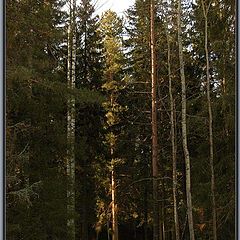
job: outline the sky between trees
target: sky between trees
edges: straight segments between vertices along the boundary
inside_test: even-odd
[[[97,13],[101,13],[109,9],[110,9],[118,13],[118,14],[122,14],[126,9],[134,3],[134,1],[132,0],[102,0],[98,0],[96,10],[97,8]]]

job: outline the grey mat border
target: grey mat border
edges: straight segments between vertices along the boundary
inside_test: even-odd
[[[0,134],[1,138],[0,143],[0,216],[0,240],[5,239],[5,223],[6,225],[5,216],[5,108],[5,47],[5,40],[6,36],[5,31],[6,31],[5,10],[5,0],[0,0],[0,44],[1,48],[0,53],[1,54],[0,61],[0,99],[3,99],[0,102]],[[236,166],[235,170],[236,176],[236,204],[237,202],[236,211],[236,239],[240,239],[239,236],[240,223],[239,218],[239,207],[240,203],[239,194],[240,190],[239,179],[240,166],[239,162],[240,150],[239,151],[240,138],[239,129],[240,123],[239,119],[240,119],[239,103],[240,95],[239,87],[240,85],[239,81],[240,57],[240,46],[239,42],[240,36],[240,25],[239,27],[240,19],[240,0],[236,0],[236,19],[237,17],[236,26],[236,63],[237,61],[236,70],[236,97],[237,95],[236,104]]]
[[[240,152],[239,148],[240,140],[239,128],[240,124],[240,114],[239,107],[240,91],[239,89],[240,85],[239,81],[240,79],[239,75],[240,71],[240,51],[239,47],[240,47],[239,41],[240,37],[240,30],[239,26],[240,20],[240,11],[239,13],[240,7],[240,0],[236,0],[238,1],[235,1],[236,5],[236,25],[235,23],[236,29],[236,64],[236,85],[235,83],[236,88],[235,93],[236,91],[236,101],[235,99],[236,106],[235,108],[236,110],[235,114],[236,118],[235,117],[236,123],[235,122],[236,130],[235,128],[236,138],[236,152],[235,150],[236,154],[235,160],[236,159],[235,167],[236,191],[236,208],[235,212],[236,228],[236,239],[240,239],[239,234],[240,224],[239,217],[240,219],[239,212],[239,207],[240,203],[239,196],[240,189],[239,180],[240,165],[239,162]]]

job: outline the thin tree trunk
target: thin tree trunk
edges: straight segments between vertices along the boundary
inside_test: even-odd
[[[148,184],[146,180],[144,183],[144,240],[148,240],[148,190],[149,192],[148,188]],[[149,177],[148,172],[148,165],[147,161],[145,161],[144,168],[145,175],[144,173],[145,178],[148,178]],[[142,159],[146,158],[146,155],[144,154]]]
[[[164,219],[165,215],[164,213],[163,218],[162,225],[160,221],[160,235],[162,230],[162,239],[165,240],[166,240],[165,224],[165,223]],[[162,210],[165,211],[165,209],[163,206]]]
[[[147,228],[148,224],[148,201],[147,196],[148,198],[148,191],[147,184],[145,181],[144,197],[144,240],[147,240],[148,238]],[[146,167],[147,169],[147,166]]]
[[[111,184],[112,202],[112,240],[118,240],[118,227],[117,212],[116,195],[116,184],[115,173],[113,160],[112,158],[112,163],[111,180]],[[113,155],[113,147],[111,147],[111,155]]]
[[[213,124],[212,109],[210,91],[210,82],[209,65],[208,44],[208,20],[207,16],[209,7],[207,9],[205,8],[203,0],[201,0],[203,13],[205,22],[205,46],[206,64],[206,68],[207,88],[207,100],[208,104],[209,122],[209,154],[211,173],[211,189],[212,203],[212,207],[213,235],[213,240],[217,240],[217,231],[216,216],[216,212],[215,191],[215,182],[214,167],[214,163],[213,142]]]
[[[111,207],[112,211],[112,240],[118,240],[118,224],[117,213],[116,194],[116,187],[115,170],[115,166],[113,157],[115,145],[115,140],[111,140],[113,141],[110,141],[110,145],[111,163],[111,191],[112,203]],[[113,98],[113,93],[111,93],[110,100],[111,108],[113,108],[114,101]],[[110,77],[111,81],[113,80],[113,76],[110,72]],[[113,133],[110,134],[113,135]]]
[[[68,107],[67,114],[67,140],[68,144],[67,157],[67,174],[68,178],[67,201],[67,211],[68,217],[67,221],[68,233],[68,240],[75,240],[75,221],[74,217],[75,209],[75,145],[75,98],[71,95],[68,100],[67,109]],[[68,29],[68,64],[67,81],[69,89],[75,89],[75,71],[76,51],[76,47],[75,24],[75,15],[76,1],[74,0],[70,2],[70,19]]]
[[[192,211],[192,207],[191,186],[191,177],[190,160],[187,142],[187,133],[186,112],[186,88],[185,77],[184,66],[183,53],[182,40],[181,33],[182,35],[181,26],[181,0],[178,0],[178,37],[179,51],[180,73],[181,77],[182,93],[182,133],[183,147],[185,159],[186,177],[186,190],[187,204],[188,222],[189,228],[190,240],[194,240],[195,239],[194,232],[194,228]]]
[[[174,218],[175,234],[176,240],[180,240],[179,228],[179,224],[177,208],[177,176],[176,159],[177,147],[175,143],[176,143],[175,125],[174,112],[174,103],[172,91],[172,77],[171,68],[170,45],[169,35],[166,28],[167,45],[168,53],[168,67],[169,83],[169,87],[170,105],[170,109],[171,113],[170,117],[171,127],[171,133],[172,153],[172,159],[173,167],[172,171],[173,181],[173,200],[174,214]]]
[[[160,177],[160,183],[161,189],[159,189],[159,193],[161,197],[161,200],[159,206],[159,239],[161,240],[165,240],[166,238],[165,229],[165,225],[166,207],[166,200],[165,202],[166,196],[165,179],[158,175],[158,180]],[[160,171],[161,173],[161,168]],[[161,119],[161,117],[159,118]],[[159,121],[161,122],[161,120]]]
[[[107,220],[107,234],[108,238],[106,239],[110,240],[109,226],[109,220]]]
[[[151,0],[150,8],[151,22],[150,31],[151,29],[151,69],[152,91],[152,123],[151,121],[152,129],[152,164],[153,186],[153,240],[159,240],[159,208],[157,199],[158,197],[158,183],[157,179],[158,175],[158,142],[157,137],[158,139],[157,132],[157,109],[156,102],[157,104],[156,93],[156,63],[155,42],[154,20],[155,12],[155,4],[154,0]]]
[[[82,183],[83,185],[83,190],[81,198],[83,199],[82,210],[81,221],[82,219],[82,229],[81,236],[83,240],[88,239],[88,200],[89,202],[88,197],[86,186],[86,180],[83,179]],[[84,164],[84,168],[86,171],[86,166],[87,164],[85,159]]]

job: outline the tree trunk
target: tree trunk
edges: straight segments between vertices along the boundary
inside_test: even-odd
[[[172,159],[173,167],[172,171],[173,181],[173,200],[174,216],[175,236],[176,240],[180,240],[179,228],[179,224],[177,208],[177,177],[176,158],[177,148],[176,141],[175,128],[174,109],[174,103],[172,91],[172,78],[171,67],[171,63],[170,50],[171,52],[170,45],[169,36],[166,28],[167,45],[168,53],[168,66],[169,86],[170,106],[171,115],[170,113],[171,133],[172,155]]]
[[[150,8],[151,22],[150,30],[151,32],[151,69],[152,91],[152,120],[151,124],[152,128],[152,164],[153,186],[153,240],[159,240],[159,208],[157,199],[158,197],[158,179],[157,181],[158,173],[158,142],[157,137],[158,139],[157,132],[157,109],[156,102],[157,104],[156,93],[156,63],[155,42],[154,20],[155,12],[155,4],[154,0],[151,0]]]
[[[159,226],[161,227],[160,231],[162,230],[162,239],[165,240],[166,239],[165,226],[165,222],[161,222],[163,223]],[[161,225],[162,225],[163,226],[161,226]]]
[[[215,191],[215,182],[214,167],[214,163],[213,142],[213,124],[212,109],[210,91],[210,80],[209,65],[208,44],[208,20],[207,16],[209,7],[207,9],[205,8],[203,0],[201,0],[203,13],[205,22],[205,46],[206,64],[206,68],[207,88],[207,100],[208,104],[209,124],[209,155],[211,174],[211,189],[212,203],[212,207],[213,235],[213,240],[217,240],[217,231],[216,216],[216,212]]]
[[[112,240],[118,240],[118,226],[117,213],[116,194],[116,187],[115,170],[115,166],[113,157],[115,144],[115,140],[111,140],[114,142],[110,142],[110,147],[111,161],[111,188],[112,206]],[[114,102],[113,98],[113,94],[112,92],[110,98],[111,108],[113,108]],[[110,77],[111,81],[113,81],[113,77],[111,73]],[[113,136],[113,133],[112,134]]]
[[[148,197],[147,199],[148,195],[148,191],[147,184],[145,181],[144,197],[144,240],[147,240],[148,238],[148,233],[147,229],[148,223]],[[147,166],[146,167],[147,169]]]
[[[67,221],[68,235],[68,240],[75,240],[75,221],[74,217],[75,209],[75,145],[75,100],[74,96],[70,96],[68,100],[67,109],[67,141],[68,145],[67,156],[67,174],[68,178],[67,201],[67,211],[68,217]],[[70,19],[68,29],[68,64],[67,81],[69,89],[75,89],[75,71],[76,51],[76,47],[75,24],[75,15],[76,1],[74,0],[70,2]]]
[[[112,202],[112,240],[118,240],[118,227],[117,212],[116,195],[116,184],[115,173],[113,160],[112,158],[112,163],[111,180],[111,184]],[[111,146],[111,155],[113,155],[113,149]]]
[[[194,228],[192,211],[192,207],[191,186],[191,177],[190,160],[187,142],[187,133],[186,112],[186,89],[185,76],[184,67],[183,52],[181,32],[181,0],[178,0],[178,35],[179,53],[180,71],[182,90],[182,133],[183,147],[185,159],[186,177],[186,190],[187,204],[188,222],[189,228],[190,240],[194,240],[195,239],[194,232]]]
[[[82,216],[81,214],[82,226],[81,239],[83,240],[88,239],[88,210],[89,212],[88,205],[88,195],[86,187],[86,180],[84,180],[82,181],[83,187],[82,185],[83,189],[82,195],[81,197],[83,201],[82,208]],[[84,168],[86,171],[86,165],[87,167],[86,159],[84,162]]]

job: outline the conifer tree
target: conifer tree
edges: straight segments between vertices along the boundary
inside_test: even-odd
[[[123,107],[118,103],[119,91],[121,89],[122,81],[121,76],[123,56],[122,49],[122,21],[115,12],[109,10],[102,15],[100,24],[101,33],[103,37],[103,41],[105,52],[104,56],[106,63],[104,70],[104,78],[105,82],[102,86],[103,90],[105,91],[108,98],[108,101],[103,104],[106,111],[106,126],[107,130],[106,139],[109,149],[111,161],[110,167],[111,171],[111,193],[112,225],[112,240],[118,240],[118,209],[117,202],[116,179],[117,179],[116,172],[116,164],[118,160],[115,152],[117,145],[117,133],[114,129],[119,123],[120,119],[118,114],[123,111]]]
[[[102,125],[103,119],[103,112],[100,102],[84,103],[80,102],[76,104],[76,157],[76,187],[76,203],[77,223],[80,227],[76,231],[77,236],[85,239],[89,239],[89,228],[93,228],[96,217],[96,204],[98,192],[97,191],[98,186],[96,170],[99,166],[98,161],[102,161],[101,155],[104,155],[102,133],[103,129]],[[76,39],[77,51],[76,64],[76,88],[80,89],[84,88],[91,92],[100,92],[103,79],[103,67],[104,61],[103,56],[103,47],[99,29],[99,17],[95,15],[94,3],[89,0],[84,0],[79,3],[76,14],[77,16],[77,34]]]
[[[7,236],[14,238],[18,236],[25,239],[35,238],[37,236],[41,238],[50,234],[50,228],[52,236],[64,235],[64,228],[60,230],[53,224],[54,207],[50,208],[44,202],[52,203],[54,197],[48,192],[52,187],[52,192],[61,199],[64,186],[62,180],[58,173],[57,167],[63,159],[63,152],[58,147],[65,149],[65,146],[60,139],[63,127],[63,119],[59,115],[60,110],[63,105],[60,97],[48,86],[58,80],[59,75],[56,70],[57,69],[59,56],[54,49],[57,44],[62,41],[62,28],[56,26],[63,21],[63,17],[61,9],[62,5],[57,1],[37,1],[33,2],[27,1],[9,1],[7,7],[7,32],[8,37],[7,60],[8,65],[7,84],[8,99],[7,106],[8,116],[7,123],[9,127],[9,134],[15,136],[14,141],[10,140],[14,147],[7,146],[10,154],[7,158],[7,164],[9,163],[7,170],[7,174],[10,178],[8,185],[8,221]],[[65,219],[65,215],[63,207],[65,201],[55,201],[55,205],[59,210],[59,218],[56,222],[60,225],[64,223]],[[56,190],[59,186],[55,183],[58,177],[61,190]],[[58,103],[58,107],[52,108],[56,104],[56,100]],[[46,212],[48,212],[48,221],[44,218],[47,216]]]

